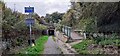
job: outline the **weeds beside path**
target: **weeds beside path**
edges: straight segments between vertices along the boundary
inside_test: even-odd
[[[37,56],[37,54],[42,54],[44,50],[44,45],[48,39],[48,36],[43,36],[39,37],[35,42],[36,42],[36,45],[32,47],[33,46],[30,46],[27,48],[21,53],[19,54],[34,54],[32,55]]]

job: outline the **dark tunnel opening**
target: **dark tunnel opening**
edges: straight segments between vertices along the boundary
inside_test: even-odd
[[[49,29],[48,32],[49,37],[50,36],[54,35],[54,30],[52,29],[53,30]]]

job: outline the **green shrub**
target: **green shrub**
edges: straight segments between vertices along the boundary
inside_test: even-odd
[[[98,43],[101,45],[112,45],[119,46],[120,44],[119,45],[120,41],[117,39],[113,40],[115,39],[111,40],[113,39],[108,39],[110,40],[105,40]]]
[[[98,37],[94,38],[94,40],[96,43],[97,44],[105,45],[109,45],[118,44],[118,41],[116,41],[120,38],[115,34],[112,34],[112,35],[108,37],[102,36],[103,37]]]
[[[94,37],[94,41],[97,43],[95,44],[99,44],[99,42],[105,40],[105,37],[97,37],[95,39]]]
[[[114,43],[110,40],[104,40],[98,43],[101,45],[113,45]]]

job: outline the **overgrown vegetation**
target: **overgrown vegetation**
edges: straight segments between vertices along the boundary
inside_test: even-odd
[[[2,41],[5,41],[9,43],[9,47],[11,50],[16,49],[15,51],[10,51],[12,52],[12,53],[16,51],[17,49],[18,50],[27,46],[28,46],[27,43],[28,45],[27,41],[29,37],[29,28],[25,23],[25,19],[29,17],[28,16],[27,14],[23,14],[17,11],[14,11],[9,8],[6,7],[4,3],[5,2],[0,2],[0,8],[1,6],[0,10],[1,8],[2,12],[0,12],[1,15],[2,13],[2,17],[0,19],[2,19],[2,21],[0,23],[2,27]],[[40,24],[42,20],[39,19],[41,19],[39,15],[35,13],[31,15],[33,16],[32,17],[35,21],[35,23],[32,27],[32,35],[35,34],[33,35],[35,36],[31,36],[35,39],[37,38],[37,36],[42,34],[42,30],[48,29],[47,28],[47,26]],[[16,47],[21,47],[19,49]],[[9,53],[8,51],[7,53]]]
[[[56,40],[54,36],[52,36],[52,38],[56,43]]]
[[[120,31],[119,27],[120,28],[120,26],[118,25],[120,25],[119,21],[120,23],[119,17],[120,19],[120,15],[119,10],[120,12],[119,4],[120,2],[103,3],[102,2],[98,3],[94,2],[96,3],[86,2],[88,3],[80,2],[75,3],[77,2],[71,2],[71,7],[63,16],[62,20],[62,24],[68,26],[75,28],[73,29],[78,29],[83,30],[87,32],[98,32],[96,31],[100,32],[98,31],[103,32],[113,32],[111,31],[115,32],[119,32]]]
[[[94,42],[95,40],[96,44],[103,45],[103,46],[106,45],[110,45],[119,46],[120,45],[119,36],[115,35],[117,34],[113,34],[109,36],[98,37],[94,38]]]
[[[116,45],[116,47],[120,46],[120,42],[118,38],[120,38],[114,34],[112,34],[111,38],[110,36],[108,37],[103,36],[105,37],[97,37],[93,39],[89,40],[88,39],[84,40],[78,44],[77,44],[72,47],[75,48],[78,53],[83,54],[98,54],[102,53],[103,54],[102,52],[104,51],[100,51],[104,49],[102,48],[106,48],[105,47],[110,45],[113,46],[113,49]],[[90,50],[91,47],[92,50]]]
[[[107,49],[104,49],[105,46],[107,46],[111,45],[115,51],[117,49],[116,47],[120,45],[120,40],[119,42],[120,35],[119,37],[120,28],[119,30],[120,26],[120,19],[119,21],[120,16],[119,9],[120,9],[119,5],[120,2],[103,3],[102,2],[98,3],[94,2],[96,3],[86,2],[88,3],[80,2],[71,2],[71,8],[63,15],[62,22],[61,21],[62,25],[73,27],[72,28],[72,30],[80,30],[84,31],[88,36],[89,34],[89,40],[85,40],[82,42],[72,47],[75,48],[79,53],[88,54],[92,54],[93,51],[93,54],[97,54],[101,53],[99,51],[103,52],[100,50],[102,49],[103,51]],[[93,33],[103,33],[104,36],[98,36],[94,38]],[[96,48],[92,50],[88,50],[92,48],[87,48],[93,44],[97,46],[97,48]],[[91,42],[89,43],[90,40],[93,41],[91,44]],[[100,45],[101,49],[99,48],[98,48]],[[116,33],[116,35],[112,34],[115,33]],[[111,53],[113,51],[112,49]],[[105,52],[107,52],[106,50]]]
[[[82,54],[87,54],[85,53],[89,54],[87,50],[87,47],[95,42],[92,40],[84,40],[78,44],[77,44],[72,47],[75,48],[77,52],[81,53]]]
[[[44,45],[48,39],[48,36],[42,36],[38,38],[35,42],[36,43],[35,46],[30,47],[32,46],[30,46],[20,52],[20,55],[28,54],[29,56],[37,56],[39,54],[43,54],[44,49]],[[30,54],[31,55],[29,55],[29,54]]]

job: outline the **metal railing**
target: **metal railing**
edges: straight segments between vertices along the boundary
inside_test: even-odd
[[[71,36],[71,29],[72,31],[71,27],[66,26],[62,26],[62,31],[64,34],[70,38]]]

